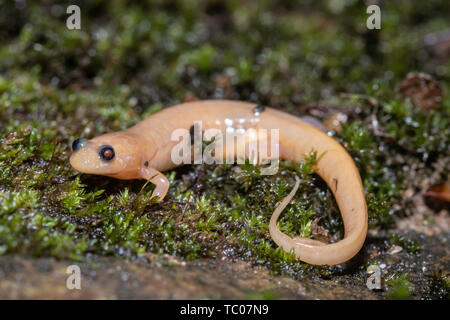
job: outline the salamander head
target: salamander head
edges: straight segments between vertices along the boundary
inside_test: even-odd
[[[132,136],[121,133],[110,133],[95,138],[91,140],[87,140],[82,138],[75,140],[72,145],[72,154],[70,158],[70,163],[76,170],[84,173],[102,175],[108,176],[121,179],[132,179],[137,178],[141,160],[140,151]]]

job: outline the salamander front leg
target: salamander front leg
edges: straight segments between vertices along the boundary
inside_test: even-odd
[[[152,168],[145,168],[141,169],[141,178],[149,181],[154,184],[155,184],[156,187],[152,194],[151,198],[158,197],[158,202],[161,202],[163,200],[167,193],[170,185],[169,181],[164,174]]]

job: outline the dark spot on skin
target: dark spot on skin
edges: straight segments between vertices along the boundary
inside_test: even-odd
[[[254,114],[258,114],[262,113],[265,109],[266,107],[262,105],[258,105],[253,108],[253,112]]]
[[[149,162],[147,160],[144,164],[145,167],[148,167],[149,166]]]
[[[190,129],[189,129],[191,141],[191,145],[195,144],[194,143],[194,125],[195,124],[191,125]]]
[[[194,139],[195,125],[196,124],[191,125],[190,129],[189,129],[191,141],[191,145],[195,144],[194,143]],[[202,137],[204,133],[204,130],[202,130]]]
[[[334,178],[333,180],[335,184],[335,192],[337,192],[338,186],[338,179],[336,179]]]

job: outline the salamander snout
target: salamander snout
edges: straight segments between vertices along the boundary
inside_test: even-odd
[[[92,174],[104,175],[119,178],[123,178],[130,177],[131,180],[138,175],[141,162],[141,149],[143,148],[136,143],[134,138],[120,132],[107,134],[89,140],[82,138],[76,139],[72,144],[72,153],[70,157],[70,163],[74,169],[80,172]]]

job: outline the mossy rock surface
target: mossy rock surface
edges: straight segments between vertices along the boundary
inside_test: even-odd
[[[448,263],[449,248],[447,244],[450,239],[450,235],[423,238],[419,233],[408,233],[409,237],[422,240],[423,246],[420,254],[411,254],[406,251],[393,255],[389,254],[384,246],[380,244],[389,234],[368,237],[368,243],[358,260],[363,261],[365,256],[372,256],[375,249],[379,252],[374,260],[382,269],[383,279],[380,290],[374,291],[368,290],[366,284],[367,275],[364,270],[359,270],[356,263],[352,263],[341,269],[328,274],[316,275],[306,274],[299,280],[295,280],[290,277],[272,274],[265,266],[253,267],[241,260],[227,261],[216,259],[202,259],[194,261],[185,261],[170,255],[159,255],[148,253],[133,261],[115,258],[101,257],[93,257],[81,263],[77,263],[81,271],[80,290],[68,290],[66,285],[69,269],[75,262],[50,258],[32,258],[14,255],[0,257],[0,298],[5,299],[371,299],[421,299],[448,299],[448,285],[441,273]]]

